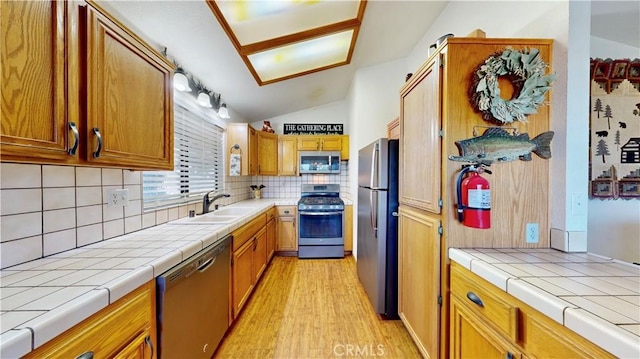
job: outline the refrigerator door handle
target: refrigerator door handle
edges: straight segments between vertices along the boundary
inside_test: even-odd
[[[376,143],[373,148],[372,154],[371,157],[371,166],[370,187],[374,188],[378,187],[378,157],[379,151],[378,144]]]
[[[378,236],[378,220],[377,216],[378,212],[378,205],[377,201],[378,191],[374,190],[370,190],[371,210],[371,225],[373,230],[374,236],[376,239]]]

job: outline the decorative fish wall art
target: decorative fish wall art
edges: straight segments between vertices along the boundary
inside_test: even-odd
[[[490,127],[480,136],[454,142],[460,151],[460,156],[449,155],[449,160],[489,165],[496,162],[507,162],[517,160],[532,161],[532,152],[544,159],[551,159],[551,151],[550,144],[554,134],[552,131],[545,132],[530,140],[527,133],[513,135],[501,128]]]

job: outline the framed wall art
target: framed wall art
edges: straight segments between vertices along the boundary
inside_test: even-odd
[[[627,199],[640,199],[640,76],[633,78],[636,70],[640,70],[640,60],[592,60],[592,71],[590,113],[590,178],[591,182],[590,193],[592,198]],[[609,75],[604,75],[607,70]]]

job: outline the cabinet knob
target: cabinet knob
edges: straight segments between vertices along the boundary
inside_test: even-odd
[[[86,351],[88,352],[83,353],[76,357],[76,359],[93,359],[94,355],[94,352],[90,351]]]
[[[95,158],[98,158],[102,149],[103,143],[102,137],[98,128],[96,127],[92,129],[94,130],[93,131],[98,140],[98,144],[96,149],[93,154],[94,159]]]
[[[79,132],[76,126],[75,122],[69,122],[68,125],[69,129],[73,132],[74,136],[74,143],[72,147],[68,150],[68,154],[72,156],[76,154],[77,149],[79,145],[79,136],[80,138]]]
[[[291,212],[289,210],[285,210],[284,212],[285,214],[289,214]]]
[[[145,337],[145,344],[148,346],[150,350],[150,354],[149,358],[154,358],[154,350],[153,343],[150,336],[149,335]]]
[[[484,305],[482,301],[476,294],[472,292],[468,292],[467,294],[467,298],[477,305],[481,307],[484,307]]]

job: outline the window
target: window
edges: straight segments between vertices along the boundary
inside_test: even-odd
[[[145,210],[172,206],[199,201],[207,191],[222,189],[223,184],[223,159],[222,144],[224,130],[214,123],[214,117],[196,105],[176,94],[174,105],[174,171],[151,171],[143,173],[143,205]]]

